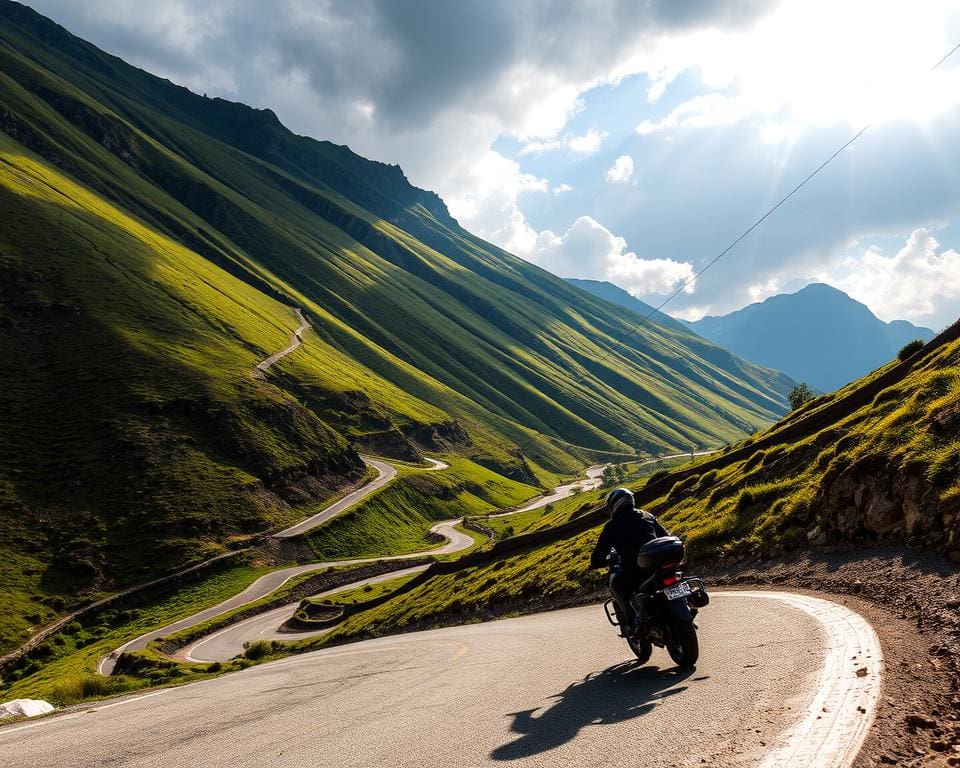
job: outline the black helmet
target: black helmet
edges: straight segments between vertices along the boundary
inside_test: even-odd
[[[618,509],[629,506],[631,510],[634,506],[634,494],[628,489],[621,487],[613,490],[609,493],[606,499],[606,505],[608,513],[612,516]]]

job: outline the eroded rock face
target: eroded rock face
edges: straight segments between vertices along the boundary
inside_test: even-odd
[[[955,502],[941,502],[939,489],[917,471],[909,472],[898,466],[889,464],[883,467],[854,465],[825,479],[816,503],[822,526],[843,537],[866,533],[882,537],[915,537],[948,549],[960,546],[960,516]]]
[[[955,470],[960,458],[952,464],[942,458],[945,446],[956,445],[960,432],[960,398],[950,398],[946,403],[928,413],[923,421],[914,425],[915,429],[924,431],[933,439],[926,442],[940,452],[939,466],[918,455],[906,461],[902,456],[876,453],[864,455],[854,461],[848,460],[850,446],[843,445],[844,437],[837,438],[838,456],[826,471],[813,506],[819,523],[816,536],[807,536],[815,547],[821,531],[827,532],[829,539],[847,539],[861,536],[895,539],[908,539],[935,547],[945,555],[960,560],[960,498],[950,495],[949,490],[956,481]]]

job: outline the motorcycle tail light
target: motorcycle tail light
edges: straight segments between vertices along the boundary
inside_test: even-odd
[[[679,580],[676,575],[670,575],[663,578],[663,584],[668,587],[675,585]]]

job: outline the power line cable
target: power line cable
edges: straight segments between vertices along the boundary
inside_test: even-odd
[[[833,161],[839,155],[861,137],[873,124],[872,122],[865,125],[765,213],[693,276],[684,282],[628,332],[615,341],[614,346],[618,346],[639,329],[668,303],[694,282],[765,221],[769,217]],[[927,74],[932,73],[953,55],[960,47],[959,43],[928,69]],[[611,355],[613,350],[609,350],[596,361],[601,362]],[[577,381],[582,382],[584,377]]]
[[[866,124],[775,204],[702,268],[678,287],[628,331],[615,340],[612,347],[594,361],[598,365],[613,354],[616,348],[635,333],[677,296],[694,282],[742,241],[824,169],[837,157],[861,137],[874,123]],[[930,74],[937,69],[960,49],[960,43],[958,43],[931,67],[926,74]],[[533,437],[519,449],[522,453],[537,437]],[[585,373],[575,381],[580,384],[588,378]]]

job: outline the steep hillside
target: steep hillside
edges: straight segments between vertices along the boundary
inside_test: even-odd
[[[645,318],[649,316],[656,324],[678,331],[690,330],[687,325],[662,312],[655,312],[654,308],[613,283],[603,281],[573,278],[566,278],[566,282],[590,293],[595,296],[625,309],[629,310],[633,313]]]
[[[960,322],[930,342],[924,350],[905,362],[892,364],[840,391],[813,401],[767,431],[695,465],[656,475],[636,490],[640,504],[658,515],[670,531],[684,537],[694,564],[734,558],[748,562],[811,546],[917,542],[933,548],[954,562],[960,563]],[[476,566],[446,573],[441,570],[420,586],[380,607],[350,619],[323,643],[420,627],[592,600],[603,594],[602,574],[587,570],[589,554],[605,516],[595,495],[584,510],[583,499],[573,500],[561,514],[570,518],[551,532],[534,533],[525,547],[520,537],[498,554],[472,556]]]
[[[635,318],[476,238],[458,226],[437,196],[411,186],[399,168],[365,160],[344,147],[293,135],[269,111],[200,96],[123,63],[17,3],[0,0],[0,339],[9,358],[0,404],[4,425],[0,448],[0,590],[9,596],[11,631],[0,638],[1,647],[72,603],[223,550],[229,540],[284,523],[363,474],[357,449],[416,460],[422,450],[458,453],[497,473],[534,484],[542,470],[569,473],[603,456],[723,444],[780,416],[789,381],[676,329],[652,326],[631,334]],[[312,322],[303,347],[274,365],[263,380],[251,375],[256,361],[284,347],[297,322],[296,307]]]
[[[748,360],[780,370],[798,381],[802,381],[821,391],[831,391],[860,377],[893,359],[901,347],[915,339],[929,340],[935,334],[929,329],[915,326],[905,321],[882,322],[864,305],[852,299],[844,293],[825,284],[812,284],[793,294],[777,295],[724,316],[710,316],[688,324],[698,334]]]

